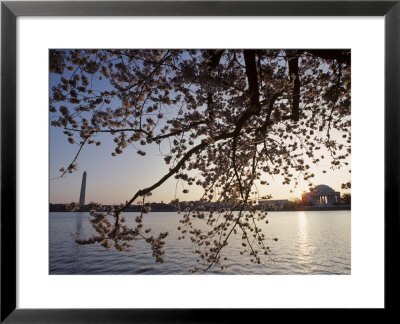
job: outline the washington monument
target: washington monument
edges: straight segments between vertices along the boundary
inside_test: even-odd
[[[86,178],[87,174],[86,171],[84,171],[82,179],[81,191],[80,194],[79,203],[82,208],[85,204],[85,198],[86,182]]]

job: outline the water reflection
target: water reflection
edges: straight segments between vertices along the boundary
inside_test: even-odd
[[[83,213],[81,212],[75,212],[72,214],[76,221],[75,223],[76,227],[75,228],[75,232],[77,235],[81,235],[82,227],[82,223]]]
[[[83,229],[82,226],[83,226],[82,221],[84,217],[84,213],[82,212],[75,212],[71,213],[75,219],[75,229],[74,233],[78,236],[82,236]],[[79,260],[80,254],[80,246],[77,244],[75,244],[74,247],[74,251],[75,259],[78,260]]]
[[[308,228],[309,226],[308,221],[308,217],[305,212],[299,212],[297,217],[298,229],[298,264],[303,272],[306,273],[310,272],[311,269],[309,267],[312,262],[312,252],[314,251],[314,247],[310,244],[309,239],[309,233]]]
[[[254,274],[292,275],[297,274],[350,274],[351,247],[350,224],[350,211],[314,212],[297,212],[270,212],[268,216],[269,223],[265,228],[265,233],[271,237],[278,237],[279,241],[273,245],[273,255],[277,261],[266,266],[259,266],[250,263],[248,255],[239,255],[242,248],[240,239],[231,241],[224,253],[228,256],[229,268],[223,271],[216,270],[207,274],[241,274],[245,275]],[[138,274],[145,275],[190,275],[189,269],[197,265],[192,243],[188,240],[178,240],[180,233],[176,228],[183,215],[169,212],[151,213],[145,220],[145,226],[152,228],[153,232],[169,231],[170,235],[166,243],[166,256],[164,264],[156,264],[152,256],[152,252],[144,242],[136,242],[132,251],[125,253],[118,252],[114,249],[107,250],[98,245],[81,246],[76,244],[70,234],[72,232],[88,237],[95,233],[89,221],[89,213],[79,213],[50,213],[49,274],[78,274],[82,275],[95,274],[119,275],[123,274],[130,275]],[[135,224],[136,213],[126,213],[127,224],[131,226]]]

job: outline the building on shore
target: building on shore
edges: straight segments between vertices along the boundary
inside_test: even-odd
[[[322,184],[317,186],[309,192],[304,193],[302,196],[303,203],[306,205],[311,205],[319,207],[332,207],[340,203],[341,203],[341,197],[340,192],[337,192],[330,187]]]

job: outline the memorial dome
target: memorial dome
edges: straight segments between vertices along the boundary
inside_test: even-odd
[[[317,191],[319,193],[334,193],[335,191],[330,187],[326,185],[321,184],[321,185],[316,186],[314,189],[314,191]]]

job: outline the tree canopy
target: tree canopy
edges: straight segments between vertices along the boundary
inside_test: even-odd
[[[265,175],[281,175],[284,185],[298,186],[300,177],[308,182],[312,189],[313,166],[323,159],[330,159],[331,168],[338,168],[349,163],[351,138],[351,71],[350,50],[267,50],[251,49],[185,50],[181,49],[115,50],[50,50],[50,72],[60,75],[59,80],[50,90],[51,126],[62,128],[69,142],[78,145],[77,154],[68,165],[60,169],[61,177],[76,170],[80,152],[85,145],[102,145],[96,138],[99,133],[109,134],[115,142],[114,156],[122,154],[133,142],[141,146],[136,152],[143,157],[148,146],[169,142],[169,151],[164,160],[170,170],[155,183],[138,191],[123,204],[103,213],[97,204],[91,204],[91,221],[98,234],[86,239],[75,237],[78,244],[100,243],[107,248],[114,247],[122,251],[130,248],[133,241],[144,240],[149,243],[156,261],[163,262],[166,232],[153,236],[151,230],[143,228],[143,216],[147,211],[146,198],[167,180],[174,177],[187,184],[184,194],[193,184],[204,188],[204,195],[183,209],[179,229],[182,234],[180,239],[190,238],[199,257],[199,269],[207,270],[216,265],[225,267],[221,253],[233,235],[240,235],[244,254],[248,253],[256,264],[268,262],[270,251],[268,239],[258,224],[266,221],[266,211],[255,206],[260,197],[258,187],[268,185]],[[143,208],[134,228],[127,226],[121,214],[128,206],[138,200],[142,200]],[[198,221],[209,224],[210,230],[205,232],[196,227]],[[213,208],[206,212],[204,205],[213,201]],[[178,209],[181,205],[175,200]]]

